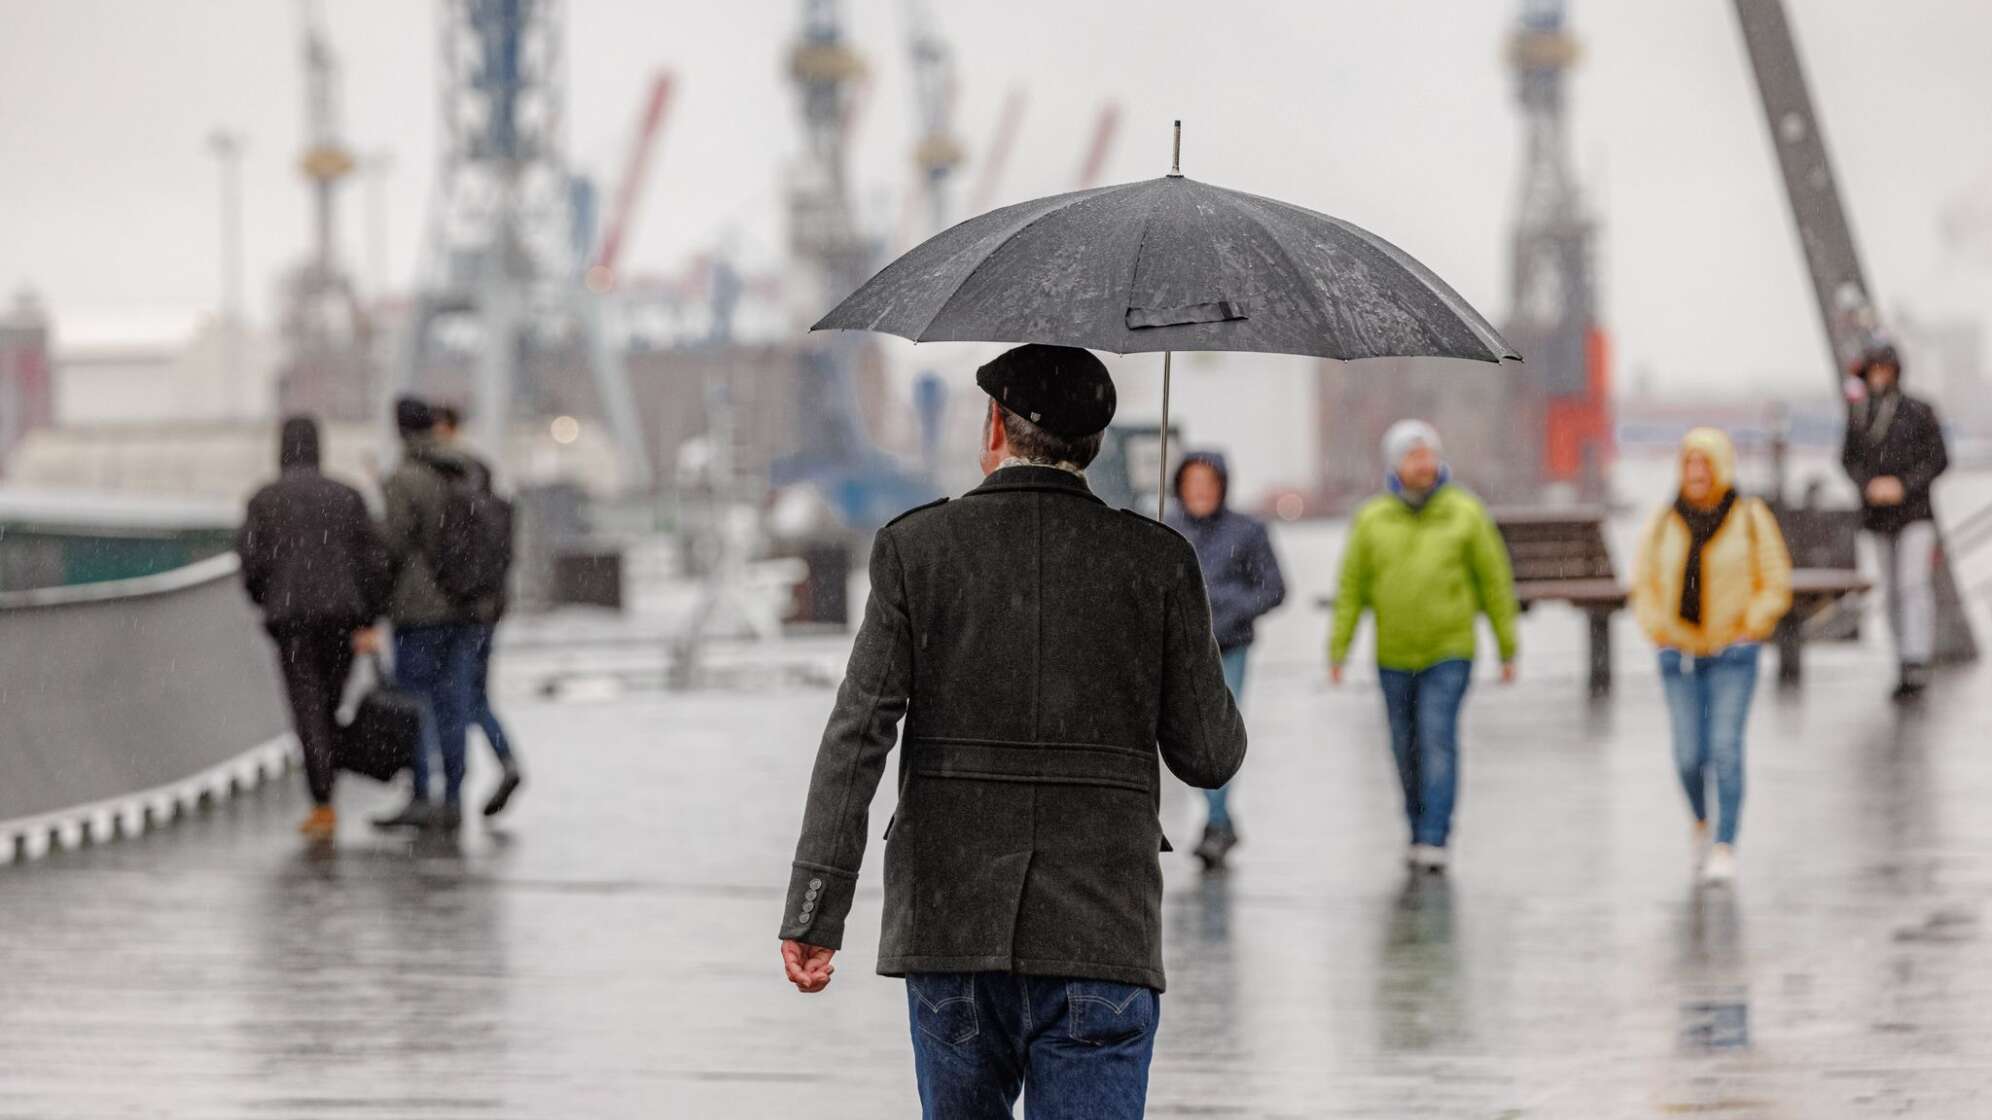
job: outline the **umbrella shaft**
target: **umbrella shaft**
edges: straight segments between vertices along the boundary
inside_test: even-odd
[[[1157,521],[1165,519],[1167,492],[1169,488],[1169,461],[1168,452],[1170,428],[1170,408],[1172,352],[1165,351],[1162,404],[1158,455],[1159,467],[1157,506]]]

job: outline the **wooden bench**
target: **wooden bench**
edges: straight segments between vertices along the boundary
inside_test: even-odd
[[[1587,685],[1591,697],[1604,698],[1612,691],[1611,616],[1626,607],[1630,592],[1616,572],[1605,534],[1608,512],[1598,507],[1542,508],[1507,507],[1490,510],[1508,548],[1518,604],[1524,612],[1543,602],[1566,602],[1585,614],[1588,628]],[[1789,510],[1780,514],[1794,558],[1793,607],[1777,631],[1780,682],[1795,683],[1802,679],[1803,645],[1811,636],[1807,624],[1825,615],[1843,597],[1868,591],[1871,585],[1855,568],[1852,524],[1859,511]],[[1320,606],[1332,608],[1332,599],[1323,599]]]
[[[1524,612],[1541,602],[1563,601],[1585,613],[1588,625],[1587,687],[1593,698],[1609,695],[1612,684],[1611,616],[1626,605],[1628,593],[1615,571],[1604,533],[1607,512],[1594,506],[1562,509],[1507,508],[1490,511],[1509,551],[1517,601]]]

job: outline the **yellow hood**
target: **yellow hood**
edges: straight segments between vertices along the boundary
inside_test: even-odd
[[[1733,443],[1723,431],[1710,427],[1698,427],[1688,432],[1683,439],[1680,450],[1680,460],[1683,467],[1689,453],[1701,453],[1709,462],[1714,476],[1715,490],[1718,495],[1733,488],[1736,474],[1736,457]]]

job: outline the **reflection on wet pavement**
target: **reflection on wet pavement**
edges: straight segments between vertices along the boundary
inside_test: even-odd
[[[1307,657],[1271,651],[1253,670],[1251,761],[1234,799],[1245,841],[1228,876],[1200,877],[1185,856],[1167,856],[1168,1009],[1154,1073],[1152,1115],[1261,1117],[1816,1117],[1992,1115],[1992,959],[1983,933],[1992,866],[1992,757],[1981,748],[1992,670],[1945,681],[1921,711],[1900,715],[1883,701],[1877,650],[1821,650],[1803,694],[1765,693],[1755,718],[1741,880],[1731,889],[1696,888],[1656,681],[1632,665],[1609,707],[1579,700],[1575,652],[1550,645],[1572,620],[1548,616],[1525,631],[1546,648],[1521,686],[1477,689],[1468,717],[1456,869],[1447,877],[1408,876],[1376,696],[1362,684],[1330,692]],[[367,834],[362,817],[388,797],[357,782],[343,791],[340,846],[327,854],[300,847],[290,829],[304,809],[293,781],[149,837],[0,871],[0,1117],[890,1117],[915,1115],[902,992],[869,972],[879,924],[875,850],[830,993],[803,999],[779,979],[773,930],[810,758],[829,695],[813,690],[663,695],[563,704],[531,700],[532,659],[512,660],[508,714],[527,750],[532,783],[502,829],[468,826],[459,842],[414,844]],[[1194,832],[1201,800],[1172,787],[1162,808],[1172,833]],[[874,809],[874,837],[888,815],[889,781]],[[493,775],[473,770],[473,798]]]

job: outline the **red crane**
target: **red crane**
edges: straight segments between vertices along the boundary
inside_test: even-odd
[[[1013,87],[1007,95],[999,115],[995,131],[982,159],[981,167],[968,201],[967,213],[971,215],[981,214],[987,210],[1009,159],[1025,108],[1026,96],[1023,87]]]
[[[596,291],[607,291],[615,286],[618,262],[639,208],[638,203],[670,100],[674,77],[668,72],[658,72],[652,80],[610,215],[595,258],[586,273],[587,284]]]
[[[1120,110],[1118,103],[1110,100],[1103,105],[1096,122],[1091,141],[1080,169],[1075,189],[1084,189],[1097,185],[1100,179],[1118,129]]]

